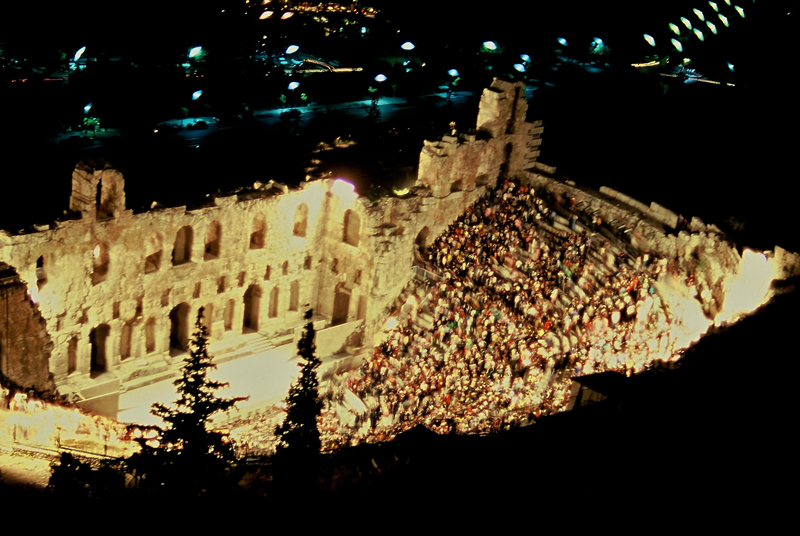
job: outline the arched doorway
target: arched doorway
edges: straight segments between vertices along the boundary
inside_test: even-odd
[[[170,355],[176,355],[188,351],[189,335],[189,314],[190,308],[188,304],[184,302],[173,308],[170,314]]]
[[[122,327],[120,342],[120,360],[128,359],[131,355],[131,349],[132,337],[133,325],[131,321],[127,321]]]
[[[429,228],[426,226],[420,230],[415,240],[415,244],[419,249],[422,254],[426,253],[428,244]]]
[[[278,315],[279,290],[277,286],[272,289],[270,293],[269,310],[269,318],[276,318]]]
[[[90,335],[91,352],[90,373],[90,378],[95,378],[108,370],[106,345],[110,331],[110,327],[106,324],[102,324],[91,330]]]
[[[193,229],[189,226],[184,226],[177,232],[173,248],[172,257],[173,265],[180,265],[191,261],[191,257],[193,237]]]
[[[151,317],[147,320],[145,327],[145,350],[147,354],[154,352],[156,348],[156,322],[155,318]]]
[[[242,329],[243,332],[257,331],[259,328],[259,322],[260,300],[262,295],[261,288],[257,285],[250,285],[244,295],[244,311]]]
[[[69,340],[68,347],[68,368],[67,373],[71,374],[77,370],[78,352],[78,337],[73,337]]]
[[[347,322],[348,318],[350,299],[350,293],[342,289],[337,289],[335,293],[334,299],[332,319],[332,325],[339,325]]]

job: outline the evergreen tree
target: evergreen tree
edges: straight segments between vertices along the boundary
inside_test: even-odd
[[[159,487],[165,491],[183,490],[192,494],[199,494],[215,489],[223,482],[226,472],[235,461],[233,446],[227,432],[208,428],[210,419],[216,413],[228,410],[247,397],[219,398],[215,392],[229,384],[210,380],[207,375],[208,371],[217,367],[208,353],[208,331],[202,320],[204,308],[199,309],[191,343],[192,349],[184,360],[181,377],[175,381],[179,396],[175,403],[176,410],[159,403],[153,404],[151,413],[164,421],[167,426],[163,428],[156,427],[157,435],[155,439],[141,438],[142,452],[130,458],[128,465],[140,474],[143,486],[148,488]]]
[[[298,352],[304,361],[298,364],[301,368],[300,376],[290,389],[287,401],[287,414],[283,423],[275,428],[278,439],[278,446],[276,454],[276,463],[285,467],[290,466],[294,469],[306,469],[310,471],[321,447],[320,435],[316,421],[322,409],[322,403],[319,397],[317,370],[321,363],[315,354],[316,347],[314,342],[315,334],[312,319],[313,310],[309,309],[304,315],[307,322],[304,332],[298,343]]]

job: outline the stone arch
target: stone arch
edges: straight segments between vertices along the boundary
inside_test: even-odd
[[[90,378],[96,378],[108,370],[107,342],[110,332],[110,326],[106,324],[102,324],[91,330],[90,335],[91,352],[90,363]]]
[[[193,235],[193,228],[187,225],[178,230],[173,247],[172,258],[173,265],[178,265],[191,262]]]
[[[279,291],[279,289],[277,286],[272,288],[270,292],[269,307],[268,316],[271,318],[276,318],[278,315]]]
[[[154,317],[150,317],[147,321],[145,327],[145,350],[147,354],[154,352],[156,349],[156,320]]]
[[[67,370],[67,374],[72,374],[77,370],[78,366],[78,336],[73,336],[68,343]]]
[[[170,319],[170,351],[171,355],[176,355],[188,351],[189,347],[189,317],[190,307],[187,303],[183,302],[172,309],[169,315]]]
[[[419,249],[421,253],[426,253],[428,245],[428,240],[430,232],[429,228],[426,226],[419,231],[415,240],[415,244]]]
[[[265,246],[266,223],[263,214],[258,214],[253,218],[252,229],[250,237],[249,249],[261,249]]]
[[[133,327],[133,321],[126,321],[122,327],[120,341],[120,352],[119,350],[120,360],[125,360],[131,356],[132,337]]]
[[[299,301],[300,285],[298,280],[294,280],[296,281],[292,281],[290,288],[290,296],[289,311],[298,311],[299,307]]]
[[[293,236],[304,237],[307,237],[308,215],[309,210],[307,203],[302,203],[295,209],[293,224]]]
[[[235,303],[234,299],[229,299],[225,306],[223,313],[223,326],[225,331],[230,331],[233,327],[233,320]]]
[[[358,248],[360,236],[360,226],[361,228],[360,218],[357,212],[349,209],[345,212],[344,219],[343,241],[348,244]]]
[[[214,221],[209,224],[206,232],[204,258],[205,261],[216,259],[220,256],[221,225],[218,221]]]
[[[92,284],[95,285],[105,280],[108,274],[110,261],[108,246],[105,242],[99,242],[92,251],[92,264],[93,268],[92,275]]]
[[[36,273],[37,287],[40,291],[47,282],[47,277],[46,273],[45,268],[44,256],[39,256],[36,263]]]
[[[334,293],[333,311],[331,325],[338,325],[348,322],[350,300],[351,295],[343,285],[338,285]]]
[[[261,287],[254,284],[249,286],[244,294],[244,310],[242,328],[242,332],[258,331],[259,327],[259,319],[260,305],[262,294]]]

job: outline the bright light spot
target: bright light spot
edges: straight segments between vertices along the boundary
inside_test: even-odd
[[[732,63],[728,62],[727,61],[727,65],[730,71],[733,72],[734,72],[734,65]]]
[[[85,105],[83,109],[85,114],[89,112],[92,107],[92,103],[87,103],[89,104]]]
[[[194,47],[190,50],[189,54],[189,58],[193,58],[199,55],[202,51],[202,47],[197,46],[199,47]]]
[[[682,52],[683,50],[682,45],[678,40],[673,38],[671,41],[672,44],[678,52]]]
[[[377,74],[379,75],[375,76],[374,80],[378,82],[384,82],[387,78],[386,76],[382,74]]]
[[[396,318],[392,316],[390,316],[387,320],[384,329],[384,331],[390,331],[394,329],[397,326],[398,322]]]
[[[592,42],[595,46],[600,47],[604,46],[604,44],[603,40],[597,37],[594,37]]]
[[[716,35],[717,34],[717,30],[715,25],[709,21],[706,21],[706,24],[714,35]]]
[[[409,193],[409,189],[408,188],[404,188],[400,189],[393,187],[393,191],[396,195],[400,196],[405,195]]]
[[[698,29],[694,29],[693,31],[694,33],[700,41],[704,41],[704,34]]]
[[[299,46],[295,45],[290,45],[286,50],[285,54],[292,54],[298,51],[299,50]]]
[[[521,72],[525,72],[525,66],[521,64],[514,64],[514,68],[518,71]]]
[[[696,9],[693,9],[694,14],[702,21],[706,21],[705,20],[703,12],[698,9],[694,8]]]
[[[731,6],[731,1],[729,0],[725,0],[725,3],[729,6]]]
[[[286,12],[281,16],[281,20],[284,20],[292,17],[295,14],[292,12]]]
[[[355,200],[358,196],[355,191],[355,186],[351,183],[342,179],[336,178],[331,187],[331,193],[335,196],[346,201],[351,202]]]
[[[293,90],[295,90],[300,85],[299,82],[293,81],[289,83],[288,88],[288,89]]]
[[[450,75],[450,76],[455,77],[459,75],[459,72],[455,69],[451,69],[446,72]]]
[[[260,15],[259,19],[262,20],[272,17],[272,16],[274,13],[273,11],[269,11],[269,10],[264,12]]]
[[[85,45],[84,47],[82,47],[76,52],[74,56],[73,61],[78,61],[79,59],[85,51],[86,49]]]
[[[192,99],[193,101],[199,99],[203,92],[202,90],[198,90],[192,93]]]
[[[716,3],[712,1],[708,1],[709,4],[715,12],[719,12],[718,7]]]
[[[412,50],[416,47],[415,46],[413,43],[406,41],[408,42],[403,43],[401,46],[402,49],[408,51]]]
[[[741,7],[737,6],[734,6],[735,9],[739,14],[743,19],[745,16],[744,11]]]
[[[521,54],[520,57],[523,61],[528,62],[532,61],[531,60],[530,56],[526,54]]]
[[[100,254],[100,244],[96,245],[92,252],[94,257],[97,258],[99,258]]]
[[[497,46],[495,42],[491,41],[487,41],[483,43],[483,45],[484,47],[489,50],[496,50],[497,48]]]
[[[688,65],[692,60],[689,58],[684,58],[683,60],[683,64],[686,65]]]
[[[728,27],[729,25],[728,18],[721,14],[718,14],[718,16],[722,22],[725,27]]]
[[[557,41],[563,46],[568,46],[567,40],[564,38],[558,38]]]
[[[681,17],[681,21],[687,29],[692,30],[692,25],[690,21],[686,18],[685,17]]]
[[[367,28],[365,27],[361,27],[361,31],[360,29],[362,35],[367,33]]]
[[[670,23],[669,26],[672,32],[676,35],[680,35],[680,30],[678,26],[673,23]]]
[[[771,296],[770,285],[778,274],[778,267],[776,262],[762,254],[751,250],[744,249],[738,271],[728,282],[725,286],[725,298],[721,309],[715,320],[716,325],[733,322],[767,302]]]
[[[643,34],[644,39],[652,46],[655,46],[655,40],[651,35],[647,34]]]

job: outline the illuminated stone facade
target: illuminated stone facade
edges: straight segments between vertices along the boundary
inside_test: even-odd
[[[383,326],[387,310],[411,276],[415,247],[426,245],[503,176],[517,176],[537,158],[541,126],[525,122],[524,85],[495,81],[482,97],[477,128],[466,134],[453,133],[438,142],[427,142],[421,154],[418,184],[406,196],[385,198],[374,204],[357,196],[348,182],[330,179],[302,183],[296,191],[273,182],[230,196],[211,198],[205,207],[156,208],[138,215],[126,208],[123,176],[106,161],[80,162],[74,171],[69,207],[73,217],[22,235],[0,231],[0,259],[16,271],[28,287],[27,311],[40,311],[51,343],[25,347],[0,325],[2,372],[23,386],[41,385],[40,376],[49,372],[61,391],[79,391],[86,397],[102,383],[113,391],[125,382],[172,366],[187,347],[197,310],[204,306],[212,342],[255,330],[269,338],[287,333],[302,324],[304,311],[309,306],[330,325],[351,323],[366,345]],[[36,370],[22,369],[8,360],[38,363]]]

